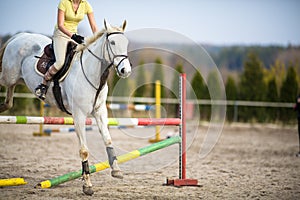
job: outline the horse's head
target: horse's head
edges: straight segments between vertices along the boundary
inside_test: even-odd
[[[117,73],[119,77],[124,78],[128,77],[130,75],[131,71],[131,65],[128,58],[127,51],[128,53],[127,47],[128,49],[128,39],[125,37],[124,32],[126,25],[126,21],[124,21],[121,27],[113,27],[108,23],[104,20],[104,26],[106,30],[106,43],[105,47],[107,52],[107,56],[110,63],[114,65]]]

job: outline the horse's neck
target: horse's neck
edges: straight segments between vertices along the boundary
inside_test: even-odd
[[[105,41],[105,37],[103,36],[102,36],[92,44],[87,48],[89,49],[84,50],[82,64],[85,71],[86,75],[91,82],[92,82],[94,86],[98,87],[100,83],[100,78],[104,70],[105,66],[105,64],[103,56],[103,50],[104,50],[103,46]],[[103,60],[99,60],[99,58],[101,59]]]

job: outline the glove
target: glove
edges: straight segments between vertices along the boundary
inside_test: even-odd
[[[84,37],[81,36],[76,34],[73,34],[71,38],[72,39],[79,44],[82,44],[84,41]]]

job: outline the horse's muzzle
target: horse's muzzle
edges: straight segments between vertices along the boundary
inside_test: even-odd
[[[128,59],[124,59],[119,65],[117,70],[118,72],[119,77],[123,78],[127,78],[131,73],[131,65]]]

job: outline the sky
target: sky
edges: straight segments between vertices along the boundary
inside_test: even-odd
[[[161,29],[176,32],[196,42],[200,43],[220,45],[236,45],[240,44],[245,45],[300,45],[300,0],[149,0],[89,0],[94,10],[95,18],[99,28],[103,28],[103,19],[114,25],[121,25],[125,18],[128,24],[127,31],[135,31],[141,29],[150,28]],[[52,35],[56,21],[58,0],[1,0],[0,25],[0,35],[10,34],[14,34],[21,31],[29,31],[48,35]],[[86,18],[79,26],[79,31],[85,36],[92,35]],[[145,37],[145,41],[150,39]]]

